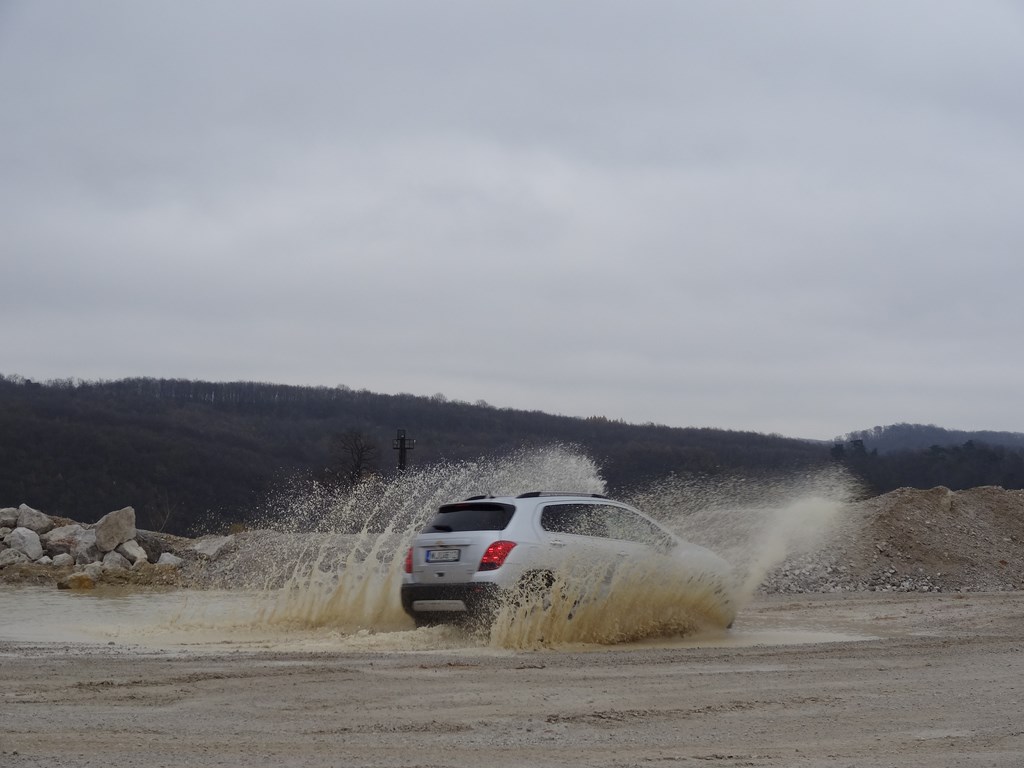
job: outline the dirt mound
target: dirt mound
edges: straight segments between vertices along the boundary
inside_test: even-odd
[[[760,590],[767,592],[891,591],[999,591],[1024,589],[1024,491],[987,486],[956,492],[940,487],[927,490],[905,488],[852,505],[843,525],[822,549],[788,559],[765,580]]]

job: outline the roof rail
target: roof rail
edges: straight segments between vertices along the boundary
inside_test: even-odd
[[[590,493],[569,492],[565,491],[531,491],[519,495],[515,498],[532,498],[548,496],[567,496],[586,497],[606,499],[608,497],[602,494]]]
[[[464,501],[473,501],[494,498],[493,494],[481,494],[479,495],[474,495],[466,498]]]

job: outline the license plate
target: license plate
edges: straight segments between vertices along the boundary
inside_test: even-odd
[[[441,549],[439,550],[427,550],[426,555],[426,562],[430,563],[443,562],[455,562],[460,560],[460,549]]]

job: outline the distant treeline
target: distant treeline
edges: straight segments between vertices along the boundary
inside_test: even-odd
[[[877,449],[867,450],[865,443],[858,438],[850,442],[833,446],[833,456],[843,462],[873,493],[883,493],[900,487],[929,488],[942,485],[955,490],[989,485],[1012,489],[1024,489],[1024,449],[980,443],[970,439],[961,445],[934,445],[924,450],[905,450],[882,454]]]
[[[1024,448],[1024,434],[1004,431],[973,431],[951,430],[932,425],[901,423],[887,426],[877,426],[870,429],[850,433],[844,437],[845,442],[861,441],[867,450],[883,454],[929,449],[934,446],[945,447],[964,445],[969,442],[1011,448]]]
[[[211,519],[242,523],[281,485],[299,476],[337,484],[353,483],[367,472],[394,473],[397,453],[391,447],[398,428],[417,441],[408,458],[411,466],[504,455],[523,448],[558,443],[573,445],[596,461],[612,493],[670,474],[773,476],[811,471],[840,461],[864,479],[867,492],[880,493],[902,485],[966,487],[991,483],[1023,488],[1022,449],[984,446],[944,449],[942,462],[933,450],[885,455],[854,441],[834,445],[750,432],[629,424],[600,417],[575,418],[474,404],[434,396],[386,395],[343,387],[302,387],[252,382],[211,383],[202,381],[138,378],[109,381],[56,380],[42,383],[0,374],[0,506],[28,503],[49,513],[89,520],[126,505],[135,506],[141,527],[185,534]]]

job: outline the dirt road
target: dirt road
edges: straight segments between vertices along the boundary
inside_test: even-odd
[[[1019,768],[1024,764],[1024,592],[1007,594],[791,596],[764,597],[745,609],[733,637],[641,647],[510,652],[477,647],[429,652],[271,652],[233,647],[152,651],[115,645],[0,643],[0,764],[5,768],[32,766],[552,766],[899,766],[991,766]]]

